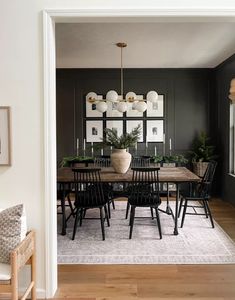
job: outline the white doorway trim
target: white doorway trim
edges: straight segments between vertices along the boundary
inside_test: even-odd
[[[52,9],[43,11],[43,34],[44,74],[44,158],[45,216],[45,270],[46,298],[52,298],[56,292],[57,286],[57,225],[56,202],[56,91],[55,93],[56,81],[55,73],[56,67],[55,36],[55,22],[61,22],[65,23],[78,22],[119,22],[125,20],[127,22],[169,22],[173,20],[189,22],[203,21],[207,22],[216,21],[235,22],[235,9],[196,9],[185,9],[181,8],[169,9],[115,9]]]

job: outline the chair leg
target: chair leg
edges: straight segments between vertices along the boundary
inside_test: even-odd
[[[178,218],[180,217],[180,216],[183,205],[184,200],[182,196],[181,198],[179,207]]]
[[[212,216],[211,211],[209,207],[209,204],[207,200],[205,200],[205,202],[209,216],[211,222],[212,228],[214,228],[214,224]]]
[[[185,199],[184,207],[183,212],[181,223],[181,229],[183,227],[185,218],[186,210],[187,210],[188,200]]]
[[[70,208],[72,216],[75,217],[74,209],[69,195],[68,193],[67,198]]]
[[[84,209],[81,209],[80,214],[80,228],[82,225],[82,218],[83,220]]]
[[[110,227],[110,225],[108,213],[107,207],[105,204],[104,208],[105,212],[105,219],[106,217],[108,227]]]
[[[108,203],[108,216],[110,220],[111,218],[111,213],[110,204],[110,200]]]
[[[111,199],[113,209],[115,210],[115,203],[113,198],[112,201]]]
[[[156,214],[156,218],[159,232],[160,239],[162,239],[162,233],[161,228],[160,217],[157,206],[155,209]]]
[[[134,223],[135,211],[135,206],[131,206],[131,210],[130,223],[130,228],[129,239],[133,238],[132,237],[133,227]]]
[[[36,258],[35,254],[33,254],[31,260],[31,281],[35,283],[34,284],[31,290],[31,300],[36,300]]]
[[[130,205],[128,201],[127,201],[126,214],[126,218],[125,216],[126,220],[128,218],[129,208],[130,210]]]
[[[152,221],[154,218],[154,216],[153,209],[154,208],[150,207],[151,215]]]
[[[103,211],[103,207],[100,207],[100,219],[101,223],[102,235],[102,239],[105,240],[105,236],[104,225],[104,218]]]
[[[80,212],[78,208],[77,209],[74,223],[74,227],[73,231],[72,240],[76,239],[75,238],[77,228],[78,222],[80,216],[79,215]]]
[[[201,201],[203,202],[204,209],[205,211],[206,218],[208,218],[208,212],[206,204],[206,200]]]

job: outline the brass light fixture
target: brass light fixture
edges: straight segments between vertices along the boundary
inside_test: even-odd
[[[108,108],[107,101],[114,102],[112,103],[117,103],[117,110],[122,113],[127,111],[129,106],[128,107],[128,103],[129,103],[133,104],[129,108],[134,109],[140,112],[144,112],[147,108],[146,100],[147,101],[149,101],[153,103],[157,102],[158,97],[158,93],[155,91],[149,91],[145,100],[138,100],[137,97],[136,93],[132,92],[128,92],[124,98],[123,69],[123,49],[128,46],[125,42],[120,42],[115,45],[120,48],[121,52],[120,63],[121,61],[120,74],[120,87],[121,95],[119,96],[117,92],[113,90],[108,91],[106,95],[106,99],[98,99],[97,93],[93,92],[89,92],[86,97],[86,98],[88,102],[93,104],[94,103],[96,104],[96,108],[99,112],[104,113]]]

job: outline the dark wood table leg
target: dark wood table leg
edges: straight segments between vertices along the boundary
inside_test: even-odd
[[[61,185],[63,186],[62,191],[61,205],[62,211],[62,230],[61,235],[66,235],[66,220],[65,205],[66,190],[65,185],[66,185],[65,183]]]
[[[179,185],[180,184],[176,183],[176,196],[175,211],[175,222],[174,235],[178,235],[178,210],[179,194]]]

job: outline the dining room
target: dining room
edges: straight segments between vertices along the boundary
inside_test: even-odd
[[[214,22],[122,23],[66,23],[56,24],[56,60],[57,176],[58,263],[62,269],[69,265],[119,266],[128,265],[206,265],[235,264],[235,248],[232,231],[226,230],[226,224],[218,224],[215,210],[234,204],[233,174],[234,170],[234,106],[233,102],[235,67],[233,23]]]

